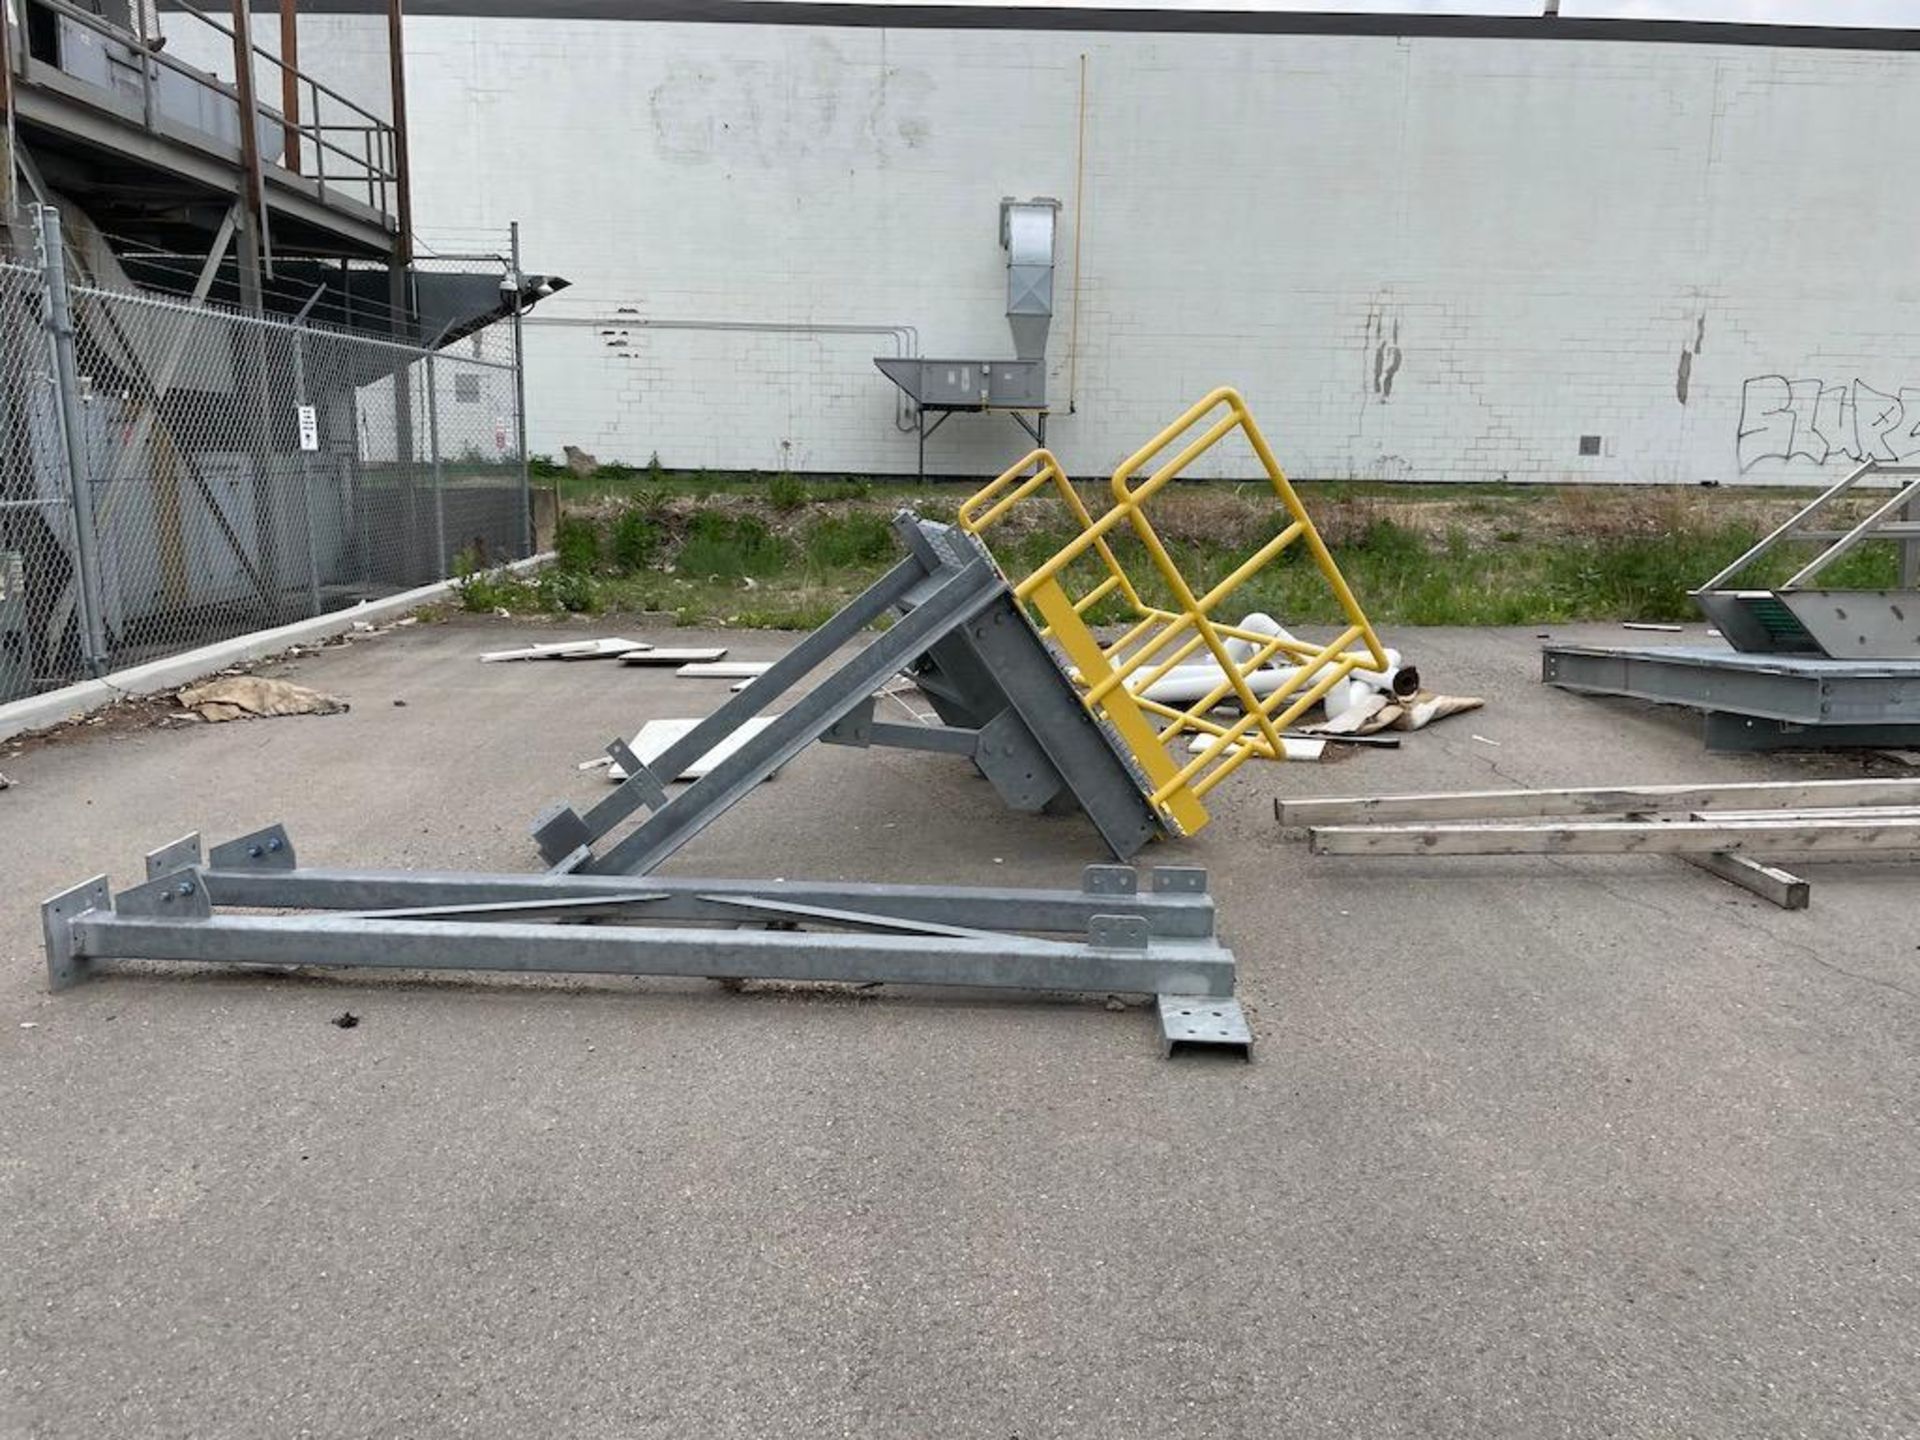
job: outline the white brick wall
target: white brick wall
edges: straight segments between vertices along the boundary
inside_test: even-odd
[[[995,214],[1000,196],[1050,194],[1065,201],[1051,360],[1054,446],[1075,473],[1101,474],[1210,385],[1239,385],[1293,474],[1434,480],[1811,481],[1863,454],[1920,459],[1920,201],[1907,183],[1920,139],[1920,56],[1580,42],[873,30],[420,18],[407,22],[417,219],[428,241],[523,222],[529,264],[575,281],[543,314],[609,314],[622,305],[657,319],[917,326],[927,355],[1010,355]],[[880,338],[638,330],[627,336],[533,326],[528,401],[536,451],[576,442],[605,459],[687,466],[910,472],[915,445],[894,427],[894,392],[868,359],[891,348]],[[304,19],[303,59],[361,92],[381,93],[377,31],[361,17]],[[990,474],[1025,448],[1009,421],[961,415],[929,443],[935,472]],[[1085,194],[1074,206],[1077,94],[1083,53],[1088,73]],[[1075,289],[1080,305],[1075,413],[1067,414]],[[1580,456],[1581,435],[1601,436],[1602,454]]]

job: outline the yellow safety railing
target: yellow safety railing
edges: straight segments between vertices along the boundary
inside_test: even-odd
[[[1383,672],[1389,665],[1383,647],[1238,392],[1222,386],[1199,401],[1114,471],[1110,506],[1096,517],[1050,451],[1034,450],[959,507],[959,524],[981,538],[1023,500],[1050,489],[1064,505],[1081,533],[1014,584],[1015,597],[1069,660],[1086,705],[1109,722],[1147,775],[1150,801],[1176,831],[1189,834],[1208,823],[1201,798],[1249,758],[1284,756],[1281,733],[1355,669]],[[1207,450],[1237,430],[1245,434],[1289,521],[1223,578],[1196,593],[1155,530],[1150,517],[1152,500]],[[1297,541],[1305,546],[1349,623],[1335,638],[1321,645],[1222,622],[1213,615],[1226,599]],[[1183,708],[1146,698],[1145,692],[1203,649],[1222,677],[1202,699]],[[1167,603],[1150,605],[1115,550],[1127,535],[1137,544]],[[1131,610],[1133,621],[1117,640],[1104,644],[1093,634],[1087,614],[1109,598]],[[1283,655],[1293,671],[1266,695],[1257,694],[1249,677]],[[1209,737],[1190,758],[1176,759],[1167,747],[1189,735]],[[1210,715],[1230,698],[1240,707],[1240,718],[1222,724]],[[1178,449],[1143,478],[1137,476],[1198,428]],[[1101,578],[1086,584],[1088,569]]]

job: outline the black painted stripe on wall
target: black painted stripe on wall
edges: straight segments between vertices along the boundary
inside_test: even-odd
[[[815,3],[811,0],[406,0],[406,14],[419,17],[518,18],[865,28],[1502,39],[1623,42],[1920,52],[1920,29],[1817,26],[1659,20],[1212,10],[1208,11],[920,4]],[[386,0],[299,0],[301,13],[385,14]],[[277,0],[252,0],[261,13],[277,13]]]

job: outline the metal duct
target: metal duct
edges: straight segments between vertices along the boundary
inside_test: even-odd
[[[1007,317],[1013,337],[1016,356],[1026,361],[1044,358],[1053,305],[1054,236],[1060,201],[1042,196],[1028,201],[1002,200],[1000,215],[1001,243],[1007,254]]]

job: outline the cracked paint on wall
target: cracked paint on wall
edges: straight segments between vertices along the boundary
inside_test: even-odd
[[[1400,323],[1397,316],[1387,320],[1376,308],[1368,314],[1366,344],[1371,357],[1371,391],[1384,403],[1391,397],[1394,381],[1403,361],[1403,353],[1400,346]]]
[[[1688,403],[1693,358],[1701,352],[1704,342],[1706,315],[1703,311],[1697,318],[1693,339],[1690,346],[1683,345],[1679,357],[1675,386],[1678,402],[1684,406]]]

